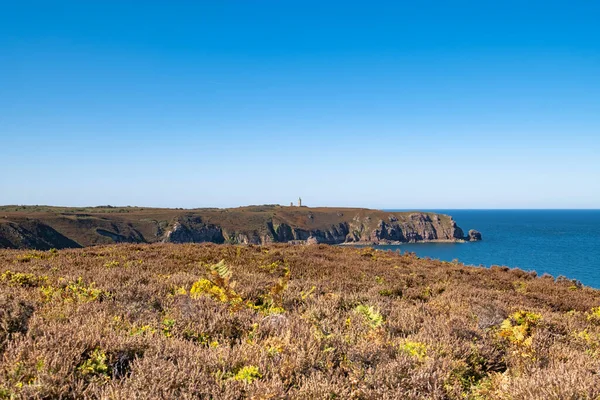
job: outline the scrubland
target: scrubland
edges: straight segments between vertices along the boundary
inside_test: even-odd
[[[0,398],[85,398],[144,399],[149,398],[272,399],[600,399],[600,292],[565,278],[538,277],[533,273],[503,267],[479,268],[368,248],[276,245],[260,246],[154,244],[150,245],[118,245],[54,251],[0,250]]]

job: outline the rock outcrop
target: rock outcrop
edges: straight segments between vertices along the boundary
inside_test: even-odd
[[[482,236],[480,232],[476,230],[472,229],[468,231],[468,240],[471,241],[478,241],[482,240]]]
[[[20,223],[12,222],[6,222],[0,223],[0,248],[27,249],[31,249],[48,250],[52,248],[78,248],[82,246],[58,232],[51,227],[37,220],[27,220]]]
[[[390,212],[366,209],[289,207],[270,205],[244,207],[233,209],[208,209],[186,210],[146,209],[122,213],[100,212],[86,213],[65,211],[61,212],[37,212],[35,219],[25,216],[23,212],[14,212],[0,220],[0,248],[37,248],[41,249],[75,247],[114,243],[151,243],[155,242],[192,243],[207,242],[241,244],[291,243],[358,244],[387,244],[444,241],[472,241],[481,240],[481,233],[471,229],[466,237],[463,231],[449,215],[426,212]]]
[[[362,244],[366,243],[375,244],[412,243],[434,241],[449,241],[480,240],[482,235],[465,237],[463,231],[451,217],[436,214],[415,212],[400,216],[390,215],[385,219],[375,219],[373,215],[367,215],[356,214],[353,218],[346,221],[334,223],[329,226],[311,229],[306,227],[270,220],[265,222],[264,229],[252,230],[233,231],[213,225],[202,224],[200,218],[183,220],[178,220],[171,230],[167,231],[163,241],[179,243],[194,242],[202,242],[252,244],[261,244],[277,242],[304,242],[308,244],[322,243],[327,244]],[[312,222],[318,222],[318,215],[309,214],[305,217]]]
[[[187,216],[180,218],[174,222],[173,227],[165,233],[162,242],[183,243],[211,242],[220,244],[226,242],[221,228],[212,224],[207,224],[203,223],[202,218],[197,216]]]

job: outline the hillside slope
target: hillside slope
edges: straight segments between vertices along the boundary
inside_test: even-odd
[[[368,209],[288,207],[269,205],[222,209],[202,209],[180,210],[173,209],[113,208],[104,207],[81,209],[45,207],[28,207],[8,206],[0,207],[0,248],[30,248],[41,249],[77,247],[116,243],[144,243],[167,242],[179,243],[198,242],[261,244],[276,242],[300,242],[333,244],[350,243],[382,243],[430,241],[452,241],[479,238],[471,233],[467,238],[463,231],[450,216],[435,213],[413,212],[389,212]]]
[[[487,269],[418,258],[413,255],[337,246],[297,246],[278,244],[263,246],[135,244],[54,251],[0,250],[0,398],[207,399],[597,399],[600,395],[600,292],[564,278],[558,279],[501,267]]]

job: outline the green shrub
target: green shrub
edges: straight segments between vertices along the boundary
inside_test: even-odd
[[[376,329],[382,325],[384,321],[383,316],[373,306],[359,305],[355,308],[355,312],[362,315],[366,320],[368,324],[372,329]]]
[[[290,271],[286,266],[284,269],[284,275],[270,288],[268,293],[260,297],[257,301],[245,300],[234,290],[236,282],[231,281],[232,274],[222,259],[220,262],[210,267],[211,279],[202,278],[193,284],[190,290],[190,297],[195,298],[206,296],[223,303],[229,304],[231,312],[237,311],[244,307],[247,307],[261,312],[266,315],[283,313],[283,295],[288,286],[290,275]],[[181,290],[179,293],[185,293]]]
[[[515,348],[513,352],[525,358],[533,357],[532,341],[533,343],[533,331],[535,326],[541,321],[542,317],[540,314],[519,310],[503,321],[498,332],[499,336],[509,341]]]
[[[10,271],[5,271],[0,277],[0,281],[8,283],[12,285],[26,287],[34,287],[42,285],[49,279],[45,276],[36,276],[35,274],[14,272]]]
[[[243,305],[243,301],[239,294],[234,290],[236,282],[231,281],[232,274],[223,259],[219,263],[215,264],[210,267],[211,280],[207,279],[201,279],[193,284],[190,290],[190,296],[193,298],[198,298],[202,296],[207,296],[221,302],[229,304],[231,311],[239,310]]]
[[[427,346],[420,342],[406,340],[405,342],[400,345],[399,350],[404,353],[417,358],[421,360],[425,358],[427,354]]]
[[[104,265],[104,267],[109,268],[114,268],[119,266],[120,265],[119,261],[113,260],[112,261],[106,262]]]
[[[109,368],[107,364],[107,357],[105,353],[100,349],[96,348],[91,353],[77,368],[77,371],[83,376],[99,376],[109,378]]]
[[[96,301],[108,296],[109,294],[95,287],[95,283],[91,283],[87,286],[80,277],[75,281],[68,281],[65,285],[60,287],[48,286],[44,286],[40,288],[42,299],[45,302],[57,301],[81,303]]]
[[[258,367],[250,365],[251,366],[245,366],[238,371],[233,378],[235,380],[244,382],[248,384],[252,384],[255,380],[263,378],[258,368]]]
[[[600,306],[599,306],[591,309],[590,313],[587,316],[587,320],[595,324],[596,324],[600,325]]]

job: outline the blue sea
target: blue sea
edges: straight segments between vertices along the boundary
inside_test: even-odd
[[[520,268],[527,271],[534,270],[540,274],[547,273],[556,277],[561,275],[581,281],[585,285],[600,289],[600,210],[427,210],[451,215],[460,227],[466,232],[470,229],[476,229],[482,233],[483,238],[482,242],[454,243],[425,243],[388,246],[377,246],[377,248],[414,252],[419,256],[448,261],[456,259],[463,263],[471,265],[502,265]]]

